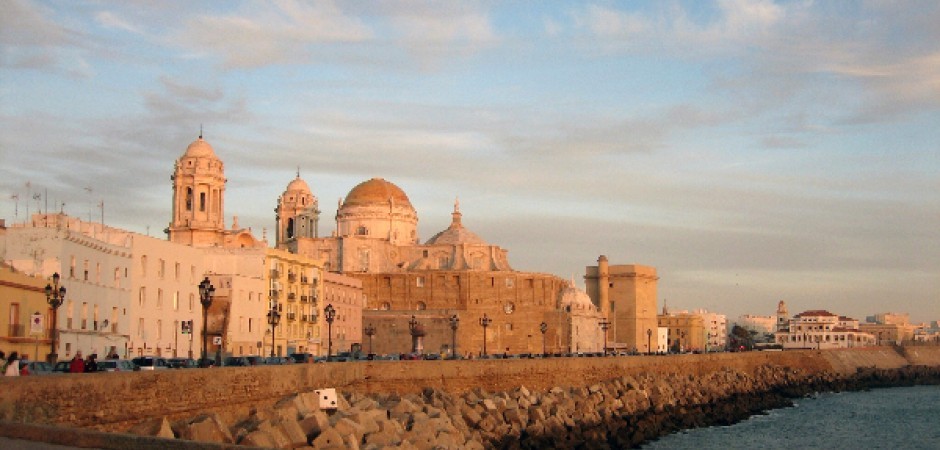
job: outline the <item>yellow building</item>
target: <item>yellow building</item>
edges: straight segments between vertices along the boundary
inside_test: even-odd
[[[703,317],[701,315],[682,312],[669,314],[666,310],[664,314],[657,317],[659,326],[667,330],[667,347],[669,352],[697,352],[706,350],[706,342],[707,330],[705,326]]]
[[[44,287],[51,282],[42,278],[29,276],[15,271],[8,265],[2,264],[0,268],[0,309],[3,313],[0,320],[0,348],[8,357],[12,351],[18,352],[20,358],[45,361],[50,350],[50,339],[51,309],[46,300]]]

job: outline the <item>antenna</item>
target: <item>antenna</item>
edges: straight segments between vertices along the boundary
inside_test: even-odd
[[[203,137],[203,125],[201,122],[200,127],[199,139],[202,139]]]

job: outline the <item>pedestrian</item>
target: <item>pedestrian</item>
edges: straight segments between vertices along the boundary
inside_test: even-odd
[[[7,360],[4,372],[5,376],[20,376],[20,371],[18,357],[18,353],[15,351],[10,354]]]
[[[97,355],[93,353],[88,358],[85,362],[84,367],[84,372],[86,373],[97,372],[97,360],[96,362]]]
[[[71,361],[70,363],[69,370],[70,373],[83,373],[85,368],[84,360],[83,360],[81,351],[78,351]]]

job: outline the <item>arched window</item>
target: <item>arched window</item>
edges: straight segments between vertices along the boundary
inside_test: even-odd
[[[188,211],[192,211],[193,192],[191,187],[190,187],[186,189],[186,199],[185,197],[186,205],[186,210]]]
[[[204,193],[200,193],[200,201],[199,210],[204,213],[206,206],[206,193],[202,192]]]
[[[288,238],[293,238],[294,236],[294,218],[289,218],[287,223],[286,236]]]
[[[416,310],[426,310],[427,308],[426,304],[423,302],[418,302],[416,306]]]

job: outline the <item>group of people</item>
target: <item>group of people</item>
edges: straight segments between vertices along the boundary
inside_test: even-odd
[[[78,351],[69,364],[69,373],[80,373],[95,372],[98,370],[97,365],[97,354],[90,354],[87,360],[83,360],[81,351]]]
[[[18,352],[14,351],[7,357],[4,351],[0,351],[0,373],[4,376],[14,376],[29,375],[29,371],[26,365],[20,365],[20,358]],[[69,373],[76,373],[97,372],[97,354],[91,354],[87,359],[83,359],[81,351],[78,351],[69,364]]]

